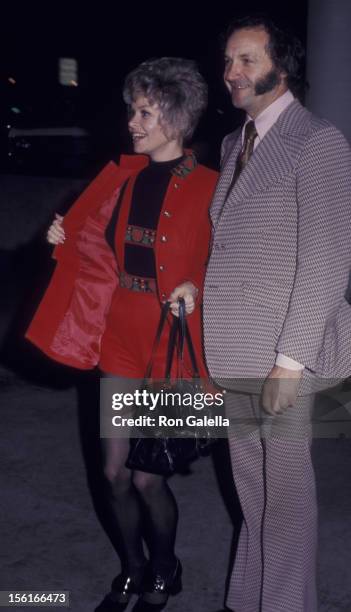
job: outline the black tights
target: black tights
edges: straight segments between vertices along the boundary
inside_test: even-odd
[[[174,549],[178,516],[178,511],[175,499],[165,479],[161,476],[137,471],[133,472],[124,466],[129,450],[129,439],[114,438],[102,439],[104,459],[104,471],[108,492],[109,505],[113,515],[119,554],[121,558],[122,570],[132,573],[144,565],[146,561],[143,549],[143,532],[149,549],[150,559],[153,568],[166,571],[173,569],[175,562],[175,556]]]

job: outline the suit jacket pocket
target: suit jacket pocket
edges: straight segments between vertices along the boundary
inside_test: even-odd
[[[283,307],[287,302],[287,297],[280,292],[276,286],[265,284],[260,282],[256,283],[253,281],[242,281],[241,288],[242,286],[242,292],[247,303],[251,303],[257,305],[261,305],[270,308],[277,316],[284,315],[286,308]]]
[[[252,282],[242,281],[242,291],[244,307],[248,312],[248,314],[252,321],[252,326],[257,326],[258,331],[261,325],[261,331],[269,325],[272,331],[271,345],[275,346],[279,336],[284,319],[284,315],[280,307],[281,303],[281,299],[277,293],[276,288],[272,286],[259,283],[256,284]]]
[[[327,322],[323,339],[322,347],[317,360],[316,369],[317,374],[324,377],[334,377],[343,379],[351,375],[351,306],[345,298],[343,297],[336,315]]]

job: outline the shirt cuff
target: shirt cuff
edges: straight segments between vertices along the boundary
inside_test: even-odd
[[[302,370],[306,367],[302,364],[281,353],[278,353],[276,358],[275,365],[288,369],[295,370],[295,371]]]

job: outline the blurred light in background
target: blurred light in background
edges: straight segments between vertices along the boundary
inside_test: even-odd
[[[78,85],[78,61],[74,58],[59,58],[58,69],[59,67],[59,83],[64,86],[77,87]]]

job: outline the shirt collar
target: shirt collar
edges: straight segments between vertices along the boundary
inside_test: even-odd
[[[258,115],[255,120],[255,124],[258,136],[258,140],[260,142],[277,120],[279,116],[291,103],[295,98],[289,89],[284,94],[279,97]],[[242,138],[244,137],[244,132],[246,124],[251,120],[251,117],[247,115],[245,123],[243,127]]]

